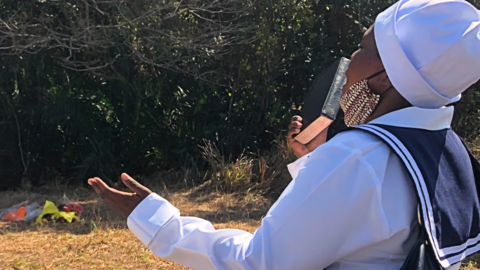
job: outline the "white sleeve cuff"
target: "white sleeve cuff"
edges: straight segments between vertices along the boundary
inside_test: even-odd
[[[179,213],[179,210],[172,205],[166,200],[158,195],[159,194],[152,193],[141,202],[128,217],[127,222],[128,227],[143,244],[148,247],[150,243],[160,229],[174,216]]]

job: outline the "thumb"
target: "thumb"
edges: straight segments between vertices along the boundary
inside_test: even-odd
[[[124,172],[121,176],[122,180],[127,187],[138,195],[142,197],[146,197],[153,192],[149,190],[149,189],[140,184],[127,174],[125,173]]]

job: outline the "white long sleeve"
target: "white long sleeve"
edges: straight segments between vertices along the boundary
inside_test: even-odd
[[[128,219],[129,228],[155,255],[197,269],[324,269],[399,269],[412,244],[416,202],[415,194],[408,175],[396,156],[376,137],[360,131],[354,131],[341,134],[289,166],[290,173],[294,179],[269,211],[254,235],[244,231],[227,229],[215,230],[211,223],[200,218],[180,216],[180,212],[167,201],[153,193],[137,207]]]

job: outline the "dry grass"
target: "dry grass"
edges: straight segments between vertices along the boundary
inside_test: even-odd
[[[236,191],[257,190],[261,190],[265,193],[271,193],[279,195],[291,180],[290,176],[287,170],[287,165],[296,159],[284,140],[278,140],[271,151],[260,155],[252,153],[242,154],[236,158],[229,157],[228,159],[221,154],[216,145],[208,141],[204,141],[204,146],[201,147],[203,156],[209,165],[209,170],[205,175],[209,181],[209,187],[221,190],[228,193]],[[201,175],[203,174],[197,171],[197,174]]]
[[[2,244],[0,251],[0,269],[178,269],[190,269],[186,267],[155,257],[127,228],[125,220],[121,218],[104,206],[89,189],[79,188],[74,191],[70,191],[66,193],[84,206],[83,222],[71,224],[64,224],[37,226],[31,223],[0,223],[0,240]],[[253,232],[260,224],[261,219],[273,202],[258,194],[253,193],[245,194],[224,194],[213,192],[206,193],[201,191],[195,190],[172,192],[157,189],[156,191],[165,196],[182,211],[183,215],[197,216],[211,220],[216,228],[235,228]],[[26,200],[43,202],[47,199],[57,201],[62,198],[63,192],[56,190],[52,191],[44,190],[38,193],[26,192],[0,192],[0,209],[8,207],[16,203]]]
[[[67,191],[67,195],[79,202],[84,208],[83,222],[76,223],[38,226],[31,223],[0,223],[0,240],[2,244],[0,251],[0,269],[166,269],[181,270],[189,268],[156,257],[127,229],[125,220],[118,216],[106,207],[103,203],[98,201],[96,196],[90,189],[78,188],[73,191]],[[259,226],[262,217],[273,203],[273,199],[266,198],[260,194],[252,192],[245,193],[224,194],[216,192],[208,192],[201,188],[171,192],[164,188],[156,188],[157,192],[168,199],[181,210],[183,215],[197,216],[212,221],[217,229],[224,228],[234,228],[253,232]],[[52,190],[41,190],[37,193],[29,192],[0,192],[0,209],[8,207],[16,203],[26,200],[41,202],[48,200],[59,201],[63,195],[63,191],[56,189]],[[464,266],[463,270],[478,270],[475,262],[480,260],[479,256]]]

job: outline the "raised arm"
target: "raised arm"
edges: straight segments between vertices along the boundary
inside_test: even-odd
[[[346,148],[323,145],[311,155],[306,155],[290,167],[291,173],[295,178],[263,219],[262,224],[253,235],[244,231],[227,229],[215,230],[212,224],[206,220],[193,217],[182,217],[177,209],[164,199],[156,194],[151,194],[138,205],[128,218],[128,225],[131,231],[156,255],[196,269],[323,269],[339,259],[355,251],[383,240],[389,237],[388,227],[384,217],[379,190],[381,186],[372,168],[359,153]]]

